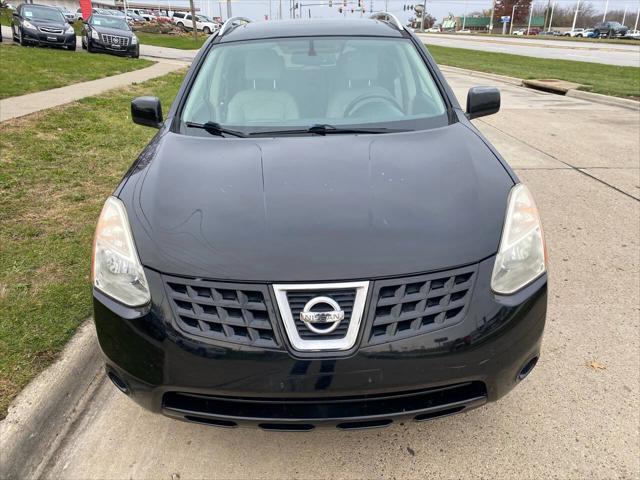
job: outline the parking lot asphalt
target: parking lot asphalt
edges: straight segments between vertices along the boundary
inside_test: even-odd
[[[569,60],[623,66],[631,66],[640,67],[640,47],[637,43],[631,44],[624,40],[620,40],[616,43],[579,42],[568,40],[556,40],[530,39],[513,36],[500,37],[457,34],[419,34],[420,38],[428,45],[435,45],[493,52],[514,54],[541,58]]]
[[[549,312],[541,360],[532,374],[504,399],[468,413],[424,423],[397,424],[385,429],[345,432],[276,433],[250,429],[223,429],[179,422],[146,412],[104,381],[45,470],[45,478],[84,479],[135,478],[169,479],[210,478],[639,478],[640,425],[640,310],[638,296],[640,289],[640,112],[498,84],[503,93],[503,110],[497,115],[478,120],[478,125],[532,189],[541,210],[550,254]],[[462,101],[469,86],[489,83],[486,79],[450,72],[446,75]]]

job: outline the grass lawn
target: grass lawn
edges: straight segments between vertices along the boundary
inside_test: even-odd
[[[151,45],[163,47],[167,47],[186,50],[190,50],[199,49],[204,43],[208,39],[207,35],[199,32],[197,42],[193,40],[192,34],[177,35],[173,35],[153,33],[136,32],[141,44]]]
[[[90,252],[96,220],[104,201],[156,130],[135,125],[130,121],[130,100],[137,95],[158,95],[167,111],[182,79],[184,72],[172,74],[97,97],[91,97],[55,110],[49,110],[0,124],[0,418],[4,418],[9,401],[36,375],[51,363],[82,321],[91,315]]]
[[[586,85],[581,89],[597,93],[640,100],[640,68],[608,65],[564,60],[546,59],[524,56],[429,45],[428,49],[439,64],[526,79],[559,79]]]
[[[0,69],[0,99],[53,88],[128,72],[152,65],[154,62],[142,59],[132,59],[103,54],[89,55],[48,48],[30,47],[23,47],[6,42],[0,45],[0,59],[4,68]]]

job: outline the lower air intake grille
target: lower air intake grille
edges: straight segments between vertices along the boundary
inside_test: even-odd
[[[369,312],[371,326],[368,338],[368,344],[379,344],[425,333],[455,324],[463,318],[472,293],[476,275],[477,266],[473,266],[449,271],[398,279],[375,281],[371,305]]]
[[[277,348],[281,345],[271,322],[273,311],[267,287],[263,285],[253,285],[206,281],[197,279],[188,279],[177,277],[163,276],[167,292],[177,325],[184,332],[209,339],[268,348]]]

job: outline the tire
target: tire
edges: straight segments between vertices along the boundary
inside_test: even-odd
[[[203,33],[209,35],[211,34],[211,29],[209,27],[205,26],[204,28],[203,26]]]
[[[83,35],[81,42],[81,47],[83,50],[87,50],[86,43],[85,45],[86,40],[84,36]]]
[[[87,38],[87,46],[86,48],[88,53],[94,53],[95,51],[91,45],[89,38]]]
[[[77,47],[77,45],[75,44],[71,45],[70,45],[65,48],[69,51],[76,51]]]
[[[181,22],[177,22],[177,26],[181,29],[184,29],[185,28],[183,23]]]
[[[28,45],[26,41],[24,39],[23,33],[21,28],[19,28],[18,31],[19,32],[18,43],[22,46],[26,46]]]

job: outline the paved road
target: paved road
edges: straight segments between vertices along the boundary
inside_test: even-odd
[[[640,67],[640,44],[626,44],[622,40],[617,44],[552,40],[525,39],[516,37],[486,37],[465,35],[431,34],[419,34],[426,44],[502,53],[507,53],[542,58],[570,60],[615,65]]]
[[[503,110],[497,115],[478,120],[479,127],[502,152],[535,194],[544,220],[550,255],[550,297],[548,321],[541,361],[529,378],[503,400],[463,415],[436,420],[430,423],[397,425],[381,430],[350,432],[322,431],[306,433],[278,433],[239,429],[225,429],[181,423],[145,412],[105,381],[45,471],[45,478],[71,479],[150,478],[158,479],[221,478],[618,478],[639,478],[640,346],[639,330],[640,206],[640,113],[537,92],[503,84]],[[448,78],[461,100],[470,85],[489,83],[486,79],[449,72]]]

